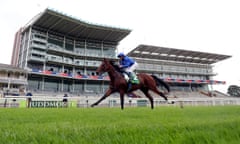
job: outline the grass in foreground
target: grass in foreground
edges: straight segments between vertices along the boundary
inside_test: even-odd
[[[239,143],[240,139],[240,106],[220,106],[218,107],[185,107],[181,109],[178,107],[158,107],[152,110],[148,107],[144,108],[127,108],[123,111],[118,108],[64,108],[60,109],[50,108],[49,109],[45,108],[40,109],[38,108],[27,109],[23,108],[15,109],[8,109],[4,108],[0,109],[0,142],[6,144],[31,144],[41,144],[39,143],[48,144],[86,144],[118,144],[122,143],[127,144],[167,144],[175,143],[189,144],[200,143],[205,144],[209,143],[214,144],[230,144]]]

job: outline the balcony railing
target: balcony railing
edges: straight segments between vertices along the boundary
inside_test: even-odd
[[[42,39],[37,37],[33,37],[32,40],[37,41],[44,43],[47,43],[47,40],[46,39]]]
[[[35,43],[31,44],[31,47],[41,48],[42,49],[46,49],[47,48],[46,45],[44,45],[40,44]]]
[[[43,57],[41,57],[29,56],[29,60],[39,61],[44,62],[45,60],[45,58]]]
[[[0,83],[4,83],[15,84],[21,84],[26,85],[27,83],[27,79],[17,78],[12,78],[4,77],[0,77]]]
[[[55,76],[60,77],[72,78],[76,79],[80,79],[97,80],[110,80],[109,77],[110,76],[104,76],[88,75],[79,75],[75,73],[65,73],[61,72],[45,71],[40,70],[38,71],[35,69],[34,68],[31,72],[33,73],[47,75]],[[209,80],[193,79],[187,79],[171,78],[161,78],[162,80],[167,82],[170,83],[192,83],[213,84],[226,84],[226,82],[225,81]]]

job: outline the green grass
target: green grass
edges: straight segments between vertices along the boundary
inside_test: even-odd
[[[34,108],[30,109],[24,108],[0,108],[0,143],[7,144],[81,144],[162,144],[208,144],[206,143],[213,144],[238,144],[240,140],[240,106],[216,106],[214,107],[185,107],[182,109],[178,107],[158,107],[152,110],[148,107],[134,108],[125,108],[124,110],[120,110],[120,108],[58,108]]]

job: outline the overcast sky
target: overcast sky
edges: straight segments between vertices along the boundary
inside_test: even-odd
[[[240,72],[239,68],[240,58],[240,2],[237,0],[154,0],[69,0],[6,0],[0,2],[0,43],[1,47],[0,58],[0,63],[10,64],[11,56],[15,33],[36,15],[48,7],[82,20],[93,23],[131,29],[132,31],[125,39],[121,41],[118,47],[121,51],[127,52],[136,47],[140,44],[144,44],[158,46],[197,51],[231,55],[231,58],[215,64],[214,71],[219,74],[213,78],[216,80],[227,81],[227,85],[218,85],[213,88],[226,93],[228,86],[233,84],[240,85]]]

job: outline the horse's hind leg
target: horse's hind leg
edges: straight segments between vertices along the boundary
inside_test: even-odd
[[[167,97],[161,92],[157,89],[157,87],[153,88],[151,90],[156,93],[162,97],[167,101],[168,101]]]
[[[151,105],[152,110],[154,107],[153,98],[149,93],[148,91],[150,90],[147,88],[142,88],[141,90],[146,96],[149,100]]]

